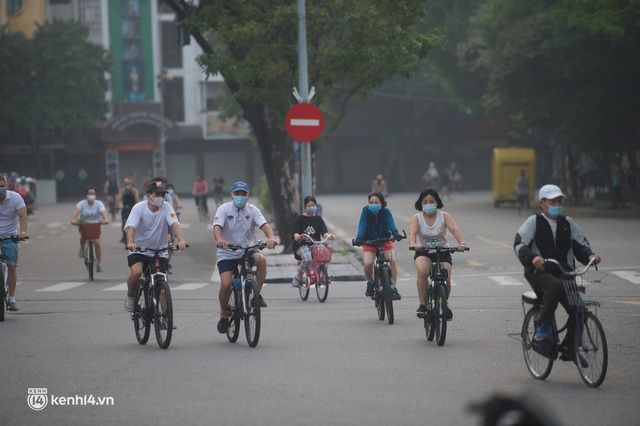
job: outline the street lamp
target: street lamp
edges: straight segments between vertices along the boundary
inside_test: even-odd
[[[166,142],[167,136],[165,122],[166,118],[164,108],[164,101],[165,93],[164,91],[166,83],[173,79],[173,75],[165,68],[163,68],[161,73],[156,76],[159,92],[160,115],[161,119],[160,138],[160,164],[159,171],[154,174],[159,177],[161,172],[163,176],[166,176]]]

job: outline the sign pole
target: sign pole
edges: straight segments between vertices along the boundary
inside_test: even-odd
[[[308,102],[309,91],[308,86],[307,51],[306,26],[306,17],[305,0],[297,0],[298,24],[299,76],[299,92],[303,102]],[[301,164],[301,208],[304,198],[308,195],[312,195],[311,145],[311,143],[303,143],[297,142],[300,144]]]

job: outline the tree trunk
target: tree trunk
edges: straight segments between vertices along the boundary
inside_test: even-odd
[[[298,185],[294,173],[294,162],[293,143],[282,127],[278,125],[276,116],[262,105],[247,105],[242,105],[245,119],[250,123],[260,149],[263,166],[269,187],[275,219],[275,230],[278,234],[285,253],[292,253],[293,241],[291,237],[293,224],[299,213],[300,198]]]

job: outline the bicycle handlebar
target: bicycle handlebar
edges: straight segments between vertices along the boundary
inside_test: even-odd
[[[158,254],[165,251],[178,251],[179,249],[178,245],[174,244],[171,244],[166,247],[155,249],[144,247],[138,247],[132,252],[153,252],[156,254]],[[185,248],[189,247],[188,243],[187,245],[186,243]],[[125,249],[128,250],[127,246]]]
[[[405,230],[402,230],[403,235],[397,237],[393,235],[387,236],[389,237],[384,237],[366,241],[362,241],[361,243],[357,244],[355,239],[352,239],[352,246],[372,245],[370,246],[377,245],[381,245],[389,241],[393,242],[396,241],[400,241],[407,238]]]
[[[443,246],[431,247],[424,247],[423,245],[423,247],[417,250],[413,247],[409,247],[409,250],[426,252],[449,251],[450,253],[466,251],[469,251],[470,249],[469,247],[465,247],[464,250],[460,250],[456,247]]]
[[[594,263],[596,258],[594,256],[588,263],[582,271],[576,269],[575,271],[566,271],[558,261],[554,259],[548,258],[550,259],[544,259],[545,264],[546,263],[551,263],[557,266],[563,274],[568,275],[572,275],[579,276],[584,274],[589,270],[591,266],[595,266],[595,267],[597,271],[597,265],[596,267]]]
[[[299,235],[301,236],[300,237],[315,244],[323,244],[327,242],[325,241],[328,241],[331,234],[330,234],[325,238],[322,240],[315,240],[310,236],[307,234],[303,233]]]
[[[29,236],[19,237],[15,235],[11,235],[10,237],[4,238],[0,238],[0,241],[3,241],[10,240],[16,243],[20,241],[23,241],[29,239]]]
[[[251,246],[247,246],[245,247],[239,246],[232,244],[228,244],[228,249],[233,251],[240,250],[248,250],[256,248],[260,250],[262,250],[267,247],[267,243],[260,241],[257,242],[257,243]]]

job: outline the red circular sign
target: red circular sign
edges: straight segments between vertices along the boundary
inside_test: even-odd
[[[322,132],[324,125],[324,118],[320,109],[314,105],[309,103],[299,103],[290,108],[286,116],[285,123],[287,131],[292,138],[300,142],[309,142],[319,137]]]

